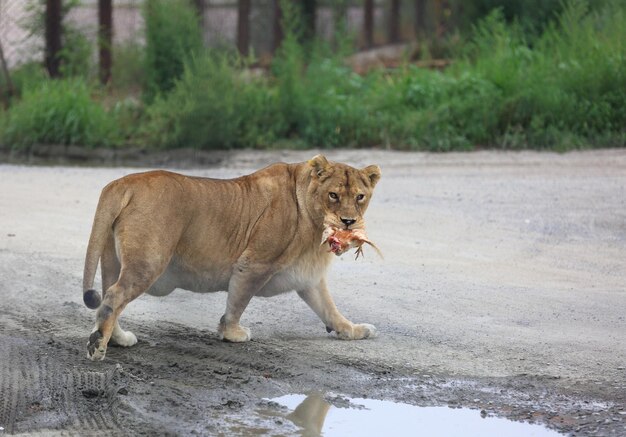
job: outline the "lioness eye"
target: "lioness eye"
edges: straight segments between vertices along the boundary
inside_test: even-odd
[[[356,197],[357,202],[358,201],[362,201],[365,197],[366,196],[362,194],[358,194]]]
[[[334,192],[330,192],[329,194],[329,198],[333,200],[338,200],[338,195],[335,193]]]

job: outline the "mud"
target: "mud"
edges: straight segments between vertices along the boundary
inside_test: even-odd
[[[110,348],[104,361],[95,363],[86,359],[86,344],[96,313],[84,307],[80,288],[83,258],[99,190],[110,180],[137,169],[117,168],[29,167],[0,164],[0,434],[57,435],[298,435],[305,431],[287,418],[285,407],[269,399],[291,394],[319,393],[335,408],[349,407],[349,398],[386,400],[424,407],[441,406],[472,409],[484,415],[537,424],[568,435],[624,435],[626,431],[626,288],[626,153],[622,151],[577,152],[564,155],[534,153],[418,154],[336,151],[327,156],[356,165],[381,164],[383,177],[368,212],[368,236],[384,251],[384,262],[366,248],[364,260],[354,261],[351,253],[337,259],[330,276],[331,292],[347,318],[377,325],[379,338],[355,342],[338,341],[295,294],[253,300],[242,321],[252,329],[253,341],[241,345],[219,342],[215,329],[225,305],[225,294],[200,295],[178,290],[166,298],[142,297],[127,307],[121,325],[137,334],[140,343],[130,348]],[[243,152],[220,157],[220,166],[186,172],[215,177],[233,177],[277,160],[300,161],[316,152]],[[173,168],[194,166],[186,160]]]

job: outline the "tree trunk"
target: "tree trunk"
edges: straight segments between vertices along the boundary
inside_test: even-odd
[[[400,21],[400,0],[391,0],[390,12],[389,19],[389,43],[395,43],[399,42],[400,38],[400,27],[399,29]]]
[[[304,27],[303,37],[304,41],[311,41],[315,37],[316,31],[316,18],[317,0],[301,0],[302,6],[303,21]]]
[[[444,11],[445,7],[444,0],[434,0],[435,28],[435,35],[437,39],[441,39],[445,31],[445,26]]]
[[[193,0],[193,4],[197,12],[198,16],[198,23],[201,34],[201,39],[204,44],[205,39],[204,39],[205,17],[204,19],[205,11],[205,0]]]
[[[239,51],[242,56],[247,56],[249,52],[250,30],[250,19],[251,4],[250,0],[238,0],[238,10],[237,33],[237,46]]]
[[[273,30],[273,40],[272,51],[275,53],[280,46],[284,37],[284,34],[282,26],[282,19],[281,0],[274,0],[274,7]]]
[[[364,33],[365,47],[369,48],[373,47],[374,43],[373,37],[374,25],[374,0],[364,0]]]
[[[415,0],[415,13],[414,30],[416,38],[422,37],[426,35],[426,0]]]
[[[7,87],[7,91],[5,95],[4,106],[6,110],[9,106],[10,100],[14,93],[15,92],[6,60],[4,56],[3,46],[0,40],[0,61],[2,69],[4,74]]]
[[[45,33],[45,38],[46,42],[45,49],[45,63],[50,77],[56,78],[60,76],[60,62],[59,53],[61,49],[62,20],[61,11],[61,0],[46,0]]]
[[[112,49],[113,26],[112,7],[112,0],[98,0],[99,35],[98,41],[99,51],[99,66],[100,80],[102,84],[106,84],[110,81],[111,77],[112,57],[111,53]]]

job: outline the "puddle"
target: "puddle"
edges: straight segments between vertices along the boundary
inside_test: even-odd
[[[331,398],[329,403],[321,394],[306,395],[288,395],[268,400],[287,408],[289,411],[284,417],[299,427],[303,436],[319,436],[328,437],[354,435],[362,437],[387,435],[391,432],[395,436],[431,435],[436,436],[491,436],[526,437],[561,436],[557,432],[540,425],[511,421],[506,419],[493,417],[482,417],[479,410],[464,408],[434,407],[419,407],[395,402],[356,398],[350,399],[341,397]]]

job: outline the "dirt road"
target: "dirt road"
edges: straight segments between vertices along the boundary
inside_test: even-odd
[[[625,435],[626,427],[626,150],[565,153],[483,153],[438,155],[375,151],[328,151],[328,158],[357,166],[378,163],[384,172],[368,212],[368,233],[386,255],[383,262],[366,249],[365,259],[356,261],[348,254],[335,261],[329,281],[336,303],[350,320],[377,325],[379,338],[355,342],[337,341],[295,293],[251,301],[242,322],[252,328],[253,342],[228,345],[217,340],[216,327],[225,305],[226,293],[202,295],[179,290],[165,298],[143,296],[127,307],[121,324],[139,336],[139,343],[130,349],[110,348],[105,361],[96,363],[86,360],[85,345],[95,314],[83,306],[80,286],[84,255],[99,191],[107,182],[138,169],[0,165],[0,433],[59,434],[247,434],[253,430],[268,434],[297,434],[298,428],[280,415],[281,407],[264,399],[290,394],[320,392],[330,404],[341,406],[344,396],[392,400],[419,406],[449,405],[483,410],[484,414],[540,423],[561,432],[585,435]],[[296,162],[310,158],[315,152],[241,152],[221,156],[219,167],[183,170],[188,174],[232,178],[276,161]],[[194,167],[188,162],[172,167]]]

